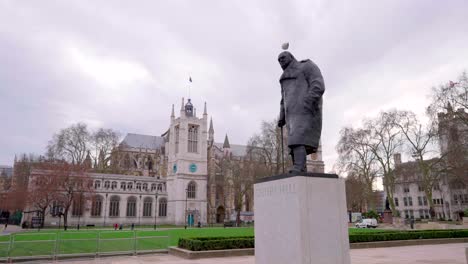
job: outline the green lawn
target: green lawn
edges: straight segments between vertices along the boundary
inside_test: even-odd
[[[53,255],[55,251],[59,254],[77,254],[90,253],[94,254],[98,251],[102,253],[119,251],[150,250],[154,250],[167,249],[168,247],[177,245],[179,238],[184,237],[202,237],[225,236],[254,236],[254,230],[251,226],[244,228],[199,228],[187,229],[179,228],[155,231],[150,229],[133,231],[127,230],[120,231],[108,230],[78,230],[61,231],[51,229],[47,230],[22,232],[13,234],[9,236],[0,236],[0,258],[8,257],[9,241],[13,241],[10,251],[10,257],[29,256],[48,256]],[[387,230],[371,229],[364,229],[350,228],[348,233],[353,234],[373,232],[384,232]]]
[[[254,232],[253,228],[212,228],[190,229],[179,229],[157,230],[159,231],[149,230],[124,231],[104,230],[91,230],[69,231],[47,230],[23,232],[10,235],[11,236],[0,236],[0,258],[4,258],[8,257],[10,241],[13,241],[10,251],[10,257],[29,256],[46,256],[53,255],[55,251],[59,254],[72,254],[95,253],[99,250],[100,253],[120,251],[149,250],[157,250],[164,249],[177,245],[179,237],[210,236],[253,236]]]

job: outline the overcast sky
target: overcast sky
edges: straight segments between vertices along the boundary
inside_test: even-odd
[[[47,143],[55,132],[76,122],[85,122],[92,128],[103,127],[118,130],[124,135],[131,132],[160,136],[168,127],[172,103],[179,109],[182,96],[188,98],[188,75],[193,78],[191,97],[200,114],[206,100],[209,115],[213,117],[216,141],[221,142],[227,132],[231,143],[245,144],[250,136],[259,130],[261,121],[276,118],[279,112],[280,88],[278,80],[282,71],[276,60],[283,42],[290,41],[290,51],[299,59],[310,58],[321,68],[326,85],[322,139],[326,169],[330,170],[337,156],[335,149],[339,130],[346,125],[352,125],[383,110],[397,107],[423,113],[432,86],[453,80],[468,66],[468,1],[441,1],[436,0],[366,1],[174,1],[42,1],[0,0],[0,165],[12,165],[15,153],[44,153]]]

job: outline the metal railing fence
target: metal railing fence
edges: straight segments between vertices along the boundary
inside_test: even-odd
[[[130,254],[137,255],[138,253],[159,252],[167,252],[169,245],[169,235],[156,235],[148,232],[139,234],[139,231],[134,231],[103,231],[85,232],[79,231],[75,232],[37,233],[29,232],[0,236],[0,262],[9,262],[18,259],[40,259],[44,258],[57,259],[61,257],[84,256],[92,256]]]

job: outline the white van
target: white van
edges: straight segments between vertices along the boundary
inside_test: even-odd
[[[377,220],[375,218],[371,218],[369,219],[363,219],[355,224],[356,227],[359,228],[376,228],[378,225]]]

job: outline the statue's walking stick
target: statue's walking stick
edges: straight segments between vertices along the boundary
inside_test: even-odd
[[[285,173],[284,160],[284,151],[283,136],[283,126],[281,126],[281,150],[282,166],[283,174]]]

